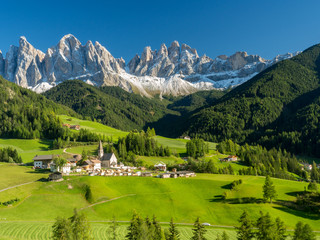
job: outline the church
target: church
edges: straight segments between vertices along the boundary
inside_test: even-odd
[[[110,168],[117,167],[117,159],[114,153],[104,153],[103,146],[101,141],[100,139],[98,153],[98,157],[101,162],[101,167],[106,168]]]

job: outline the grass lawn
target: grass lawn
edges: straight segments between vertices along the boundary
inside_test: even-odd
[[[138,156],[138,160],[141,160],[144,164],[144,166],[152,166],[156,164],[161,161],[168,165],[182,164],[186,162],[183,159],[175,157],[176,156],[165,157],[149,156],[151,157],[145,156]]]
[[[273,218],[278,217],[284,220],[288,229],[293,229],[298,220],[310,224],[314,230],[320,231],[320,217],[310,214],[292,210],[277,204],[261,203],[234,204],[223,201],[219,198],[224,192],[228,192],[227,199],[231,200],[237,198],[253,197],[262,198],[262,188],[265,178],[254,176],[220,175],[208,174],[198,174],[197,177],[191,178],[166,179],[135,177],[107,177],[71,176],[65,177],[65,181],[59,182],[38,182],[0,192],[0,201],[7,201],[15,197],[20,198],[20,202],[9,207],[0,206],[0,214],[1,218],[0,223],[0,236],[10,239],[47,239],[52,222],[58,216],[70,217],[74,208],[82,209],[87,214],[88,218],[93,224],[95,239],[104,239],[106,225],[98,222],[111,220],[114,215],[118,221],[130,221],[134,209],[144,217],[156,215],[159,221],[168,222],[172,216],[176,223],[183,223],[190,224],[200,215],[202,222],[208,222],[214,225],[233,226],[237,225],[237,221],[243,210],[247,210],[253,219],[259,217],[259,211],[268,212]],[[27,167],[5,164],[0,164],[0,172],[5,173],[0,176],[2,188],[46,177],[45,173],[35,173]],[[307,183],[277,179],[273,179],[278,195],[278,200],[295,200],[294,194],[303,190]],[[82,191],[83,184],[90,185],[93,196],[93,203],[99,203],[90,207],[90,203],[85,200]],[[228,186],[232,181],[242,179],[243,183],[234,191],[228,190]],[[192,230],[186,226],[181,229],[183,236],[190,236]],[[233,240],[235,235],[233,231],[229,231]],[[215,229],[211,234],[215,235]],[[33,238],[32,233],[37,235]]]
[[[0,222],[0,240],[8,239],[13,240],[43,240],[51,238],[52,226],[53,222],[28,222],[30,223],[22,222]],[[90,223],[94,239],[108,239],[111,237],[110,230],[110,225],[107,223]],[[236,235],[234,230],[207,227],[207,231],[206,235],[207,239],[215,239],[218,234],[222,234],[223,231],[225,231],[231,239],[235,239]],[[192,235],[192,227],[185,226],[185,227],[178,226],[177,228],[180,233],[181,240],[189,240]],[[127,233],[128,224],[120,224],[117,230],[118,240],[124,240]],[[163,229],[169,228],[167,225],[162,225]]]
[[[241,169],[246,168],[248,168],[248,166],[244,165],[240,162],[221,162],[219,159],[227,157],[229,155],[219,154],[211,154],[213,155],[209,155],[203,158],[208,161],[211,160],[213,160],[214,163],[217,168],[224,168],[229,166],[230,165],[232,166],[233,170],[237,172]]]
[[[177,152],[178,153],[182,156],[186,156],[186,144],[189,140],[182,139],[178,139],[168,138],[160,136],[156,136],[155,138],[159,144],[163,145],[164,146],[169,146],[170,149]],[[216,152],[213,150],[216,150],[216,143],[208,142],[209,144],[209,149],[210,153],[212,152]]]
[[[0,172],[1,170],[0,179],[0,190],[17,185],[29,182],[36,181],[44,177],[47,177],[48,174],[42,173],[35,173],[35,171],[30,167],[23,166],[19,166],[14,164],[4,163],[0,163]]]
[[[102,124],[100,123],[86,120],[82,120],[64,115],[58,115],[58,116],[62,121],[63,123],[67,123],[73,125],[80,125],[80,127],[87,129],[95,133],[107,135],[105,136],[112,136],[114,141],[116,141],[119,137],[123,137],[127,135],[128,133]],[[71,121],[68,120],[72,119],[71,120]]]
[[[50,150],[50,148],[52,141],[50,140],[28,139],[0,139],[0,147],[11,147],[16,149],[21,157],[24,163],[31,162],[34,156],[37,155],[58,154],[62,154],[63,153],[63,149],[55,150]]]

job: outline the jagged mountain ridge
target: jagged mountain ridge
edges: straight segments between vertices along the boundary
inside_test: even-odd
[[[98,42],[93,43],[89,41],[84,45],[72,35],[68,34],[63,37],[56,46],[49,48],[45,53],[35,48],[22,36],[19,41],[19,47],[12,45],[4,58],[0,50],[0,74],[5,78],[21,86],[30,88],[37,92],[43,92],[56,85],[66,80],[73,79],[79,79],[93,85],[102,86],[118,86],[129,92],[135,92],[145,96],[151,96],[155,94],[166,95],[186,95],[201,90],[207,90],[217,88],[226,88],[239,85],[278,61],[289,58],[296,54],[289,54],[278,56],[272,60],[266,60],[257,55],[249,55],[245,52],[238,52],[229,57],[223,55],[214,59],[204,56],[199,57],[196,50],[185,44],[181,45],[175,40],[168,49],[163,43],[159,50],[153,50],[149,47],[145,48],[141,56],[137,55],[126,65],[125,61],[121,58],[114,58],[107,49]]]

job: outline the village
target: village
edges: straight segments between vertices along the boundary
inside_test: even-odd
[[[78,154],[68,154],[71,156],[66,159],[66,163],[61,167],[57,167],[54,161],[60,155],[36,155],[33,159],[33,168],[36,169],[50,170],[52,172],[49,176],[48,181],[61,181],[63,176],[74,175],[104,176],[126,176],[149,177],[167,178],[190,177],[196,176],[194,172],[190,171],[178,171],[174,168],[171,172],[167,171],[167,165],[163,162],[159,162],[154,165],[154,171],[149,171],[144,167],[125,166],[122,162],[119,162],[116,156],[113,152],[109,153],[104,153],[103,145],[100,140],[98,150],[98,156],[91,156],[86,160],[82,161],[82,156]]]

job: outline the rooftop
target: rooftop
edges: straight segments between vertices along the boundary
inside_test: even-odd
[[[36,155],[33,159],[34,161],[45,160],[53,160],[54,156],[55,155],[50,154],[52,155]]]

